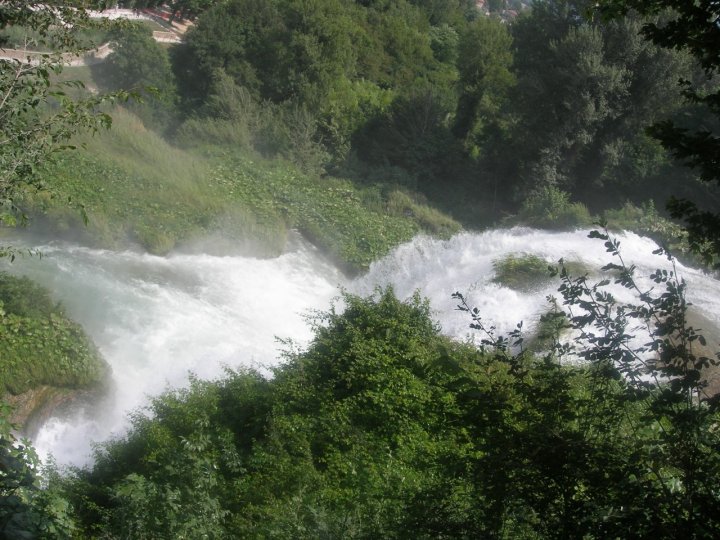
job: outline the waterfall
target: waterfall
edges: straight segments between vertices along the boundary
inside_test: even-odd
[[[50,289],[57,300],[61,301],[70,317],[82,325],[112,369],[113,390],[106,400],[87,411],[81,410],[70,418],[51,418],[39,432],[34,441],[41,456],[51,452],[59,463],[85,464],[89,461],[91,443],[124,431],[128,426],[127,413],[147,403],[150,397],[170,388],[186,385],[191,372],[201,378],[220,377],[227,367],[252,367],[268,373],[267,368],[276,363],[281,347],[275,337],[290,338],[301,344],[307,342],[312,334],[305,317],[313,310],[326,309],[344,282],[343,276],[306,242],[297,242],[294,248],[276,259],[229,256],[223,257],[200,254],[177,254],[161,257],[131,251],[115,252],[53,242],[31,246],[42,253],[42,257],[24,258],[5,265],[7,271],[28,276]]]
[[[343,289],[362,295],[371,294],[377,287],[391,285],[400,298],[410,297],[416,290],[429,299],[433,312],[446,334],[463,340],[468,336],[468,317],[457,311],[451,293],[460,291],[500,333],[507,333],[523,320],[528,330],[548,307],[547,296],[555,294],[559,282],[551,280],[531,291],[516,291],[495,283],[493,262],[510,254],[533,254],[552,264],[561,258],[583,263],[588,269],[597,269],[611,260],[601,241],[587,239],[587,231],[557,233],[521,228],[462,234],[445,241],[420,236],[373,264],[367,274],[348,281],[310,245],[298,239],[287,253],[275,259],[178,253],[163,258],[138,252],[98,250],[60,242],[41,243],[20,239],[12,245],[38,248],[44,256],[3,263],[7,271],[28,276],[50,289],[72,318],[82,324],[112,368],[114,389],[103,403],[65,418],[50,418],[34,440],[41,455],[52,453],[60,464],[84,464],[89,462],[91,445],[127,429],[127,415],[167,388],[187,385],[189,372],[201,378],[221,377],[225,368],[248,366],[264,371],[277,362],[283,347],[275,338],[290,339],[302,346],[313,337],[306,319],[314,311],[328,309]],[[688,298],[705,319],[720,329],[720,283],[702,272],[678,264],[678,271],[689,283]],[[669,268],[665,258],[651,254],[658,247],[649,239],[628,233],[619,235],[624,258],[636,266],[640,287],[652,287],[648,274],[657,267]],[[618,287],[614,291],[620,300],[631,300],[630,292]]]
[[[512,254],[530,254],[541,258],[551,265],[557,266],[559,259],[580,264],[589,270],[591,276],[600,280],[600,268],[609,262],[619,262],[606,252],[603,242],[587,237],[589,231],[553,232],[518,227],[511,229],[500,229],[477,233],[461,233],[446,241],[419,236],[411,242],[396,248],[392,254],[373,264],[368,273],[353,284],[352,291],[367,295],[379,284],[391,284],[400,298],[408,298],[416,290],[429,299],[445,334],[461,339],[468,335],[468,317],[459,315],[451,293],[458,291],[466,297],[470,305],[478,308],[482,317],[497,328],[498,333],[505,334],[514,329],[519,321],[524,321],[529,332],[540,315],[549,310],[548,295],[561,298],[557,291],[560,279],[548,280],[545,285],[532,290],[516,291],[495,283],[493,262]],[[648,290],[655,285],[648,276],[657,268],[672,270],[671,265],[664,256],[652,254],[659,247],[651,240],[632,233],[615,234],[620,242],[620,250],[626,263],[636,265],[636,280],[642,290]],[[689,282],[687,298],[704,317],[716,327],[720,327],[720,283],[703,272],[677,263],[678,274]],[[610,289],[618,300],[628,302],[633,300],[632,292],[616,285]]]

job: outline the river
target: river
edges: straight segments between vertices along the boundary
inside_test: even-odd
[[[227,367],[251,366],[269,374],[268,368],[279,362],[280,338],[304,346],[313,337],[306,317],[339,301],[341,290],[368,296],[379,286],[392,285],[397,295],[406,299],[417,290],[430,300],[433,313],[445,333],[462,340],[469,337],[467,315],[457,311],[451,293],[461,291],[499,333],[507,333],[523,320],[528,333],[539,316],[548,309],[547,297],[557,289],[557,281],[530,291],[519,292],[493,283],[493,262],[511,253],[532,253],[552,264],[562,257],[596,269],[611,260],[600,241],[587,239],[587,231],[560,233],[519,228],[478,233],[462,233],[446,241],[420,237],[395,249],[391,254],[373,264],[366,274],[354,280],[347,279],[314,248],[297,236],[286,253],[275,259],[183,253],[160,257],[139,252],[98,250],[67,243],[20,237],[7,242],[17,246],[39,249],[44,256],[17,259],[14,263],[2,263],[8,272],[28,276],[50,289],[72,318],[82,324],[112,368],[113,390],[102,403],[77,410],[70,417],[49,419],[33,441],[42,457],[52,454],[59,464],[89,464],[92,444],[123,433],[128,427],[127,415],[165,389],[186,385],[190,372],[201,378],[221,377]],[[698,271],[679,265],[679,273],[690,283],[688,298],[707,321],[720,329],[720,282]],[[637,266],[641,288],[653,286],[646,276],[657,267],[668,267],[664,258],[652,254],[656,244],[632,233],[619,235],[624,257]],[[629,292],[619,288],[615,291],[621,300],[632,300]]]

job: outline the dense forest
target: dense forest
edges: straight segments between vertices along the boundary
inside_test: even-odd
[[[552,196],[582,203],[594,214],[628,201],[638,206],[652,199],[660,209],[671,195],[693,197],[715,206],[718,195],[703,188],[686,169],[675,165],[658,141],[647,133],[648,126],[667,119],[699,124],[704,111],[683,99],[677,83],[690,80],[702,93],[713,85],[687,52],[654,45],[640,34],[644,25],[664,15],[640,16],[636,11],[610,20],[590,13],[593,2],[536,2],[511,21],[483,14],[471,1],[335,2],[221,2],[199,15],[183,46],[171,51],[169,66],[152,65],[145,74],[130,70],[123,75],[121,58],[114,69],[123,87],[148,85],[160,88],[173,108],[157,127],[186,144],[249,146],[267,155],[282,155],[309,171],[369,182],[394,182],[418,190],[468,224],[489,224],[524,207],[526,213]],[[127,55],[140,54],[128,44]],[[496,2],[500,14],[506,3]]]
[[[167,392],[133,415],[130,432],[97,446],[91,467],[41,469],[30,444],[17,442],[7,403],[0,407],[0,538],[716,538],[720,530],[720,401],[707,382],[718,351],[688,320],[685,284],[674,272],[656,271],[653,290],[641,290],[611,230],[625,228],[649,235],[667,247],[658,251],[716,268],[720,250],[718,144],[718,6],[705,0],[509,0],[179,0],[168,2],[129,0],[123,7],[167,9],[170,21],[189,25],[179,44],[158,43],[147,23],[96,21],[74,7],[88,3],[0,1],[0,45],[53,51],[33,65],[1,60],[0,191],[5,229],[24,222],[59,234],[72,230],[88,243],[112,247],[125,237],[158,254],[185,242],[220,228],[253,253],[270,257],[283,251],[289,229],[297,229],[351,273],[360,271],[395,246],[422,232],[446,238],[463,228],[521,224],[541,228],[587,227],[600,220],[587,242],[603,242],[608,257],[603,280],[561,262],[553,271],[560,286],[557,309],[544,315],[538,335],[499,335],[458,292],[454,299],[478,339],[464,344],[445,337],[420,295],[404,302],[388,287],[367,298],[350,295],[311,321],[314,337],[304,350],[287,344],[284,358],[270,376],[248,369],[228,369],[226,377]],[[3,275],[0,281],[0,391],[18,395],[34,379],[54,379],[58,386],[99,384],[105,369],[80,329],[35,284]],[[113,47],[107,59],[74,71],[58,55],[107,42]],[[505,260],[508,279],[546,272],[536,260]],[[620,303],[606,288],[611,282],[635,293],[635,303]]]

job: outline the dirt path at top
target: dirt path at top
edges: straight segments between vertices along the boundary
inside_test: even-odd
[[[160,14],[149,10],[138,11],[127,9],[112,9],[100,12],[92,11],[88,12],[91,18],[99,18],[137,20],[147,20],[154,21],[168,30],[164,31],[153,31],[153,38],[159,43],[181,43],[183,34],[193,25],[188,21],[178,20],[171,23]],[[93,50],[80,54],[67,53],[62,55],[63,65],[70,66],[92,65],[103,62],[112,51],[109,43],[105,43]],[[39,63],[43,55],[48,54],[47,52],[21,49],[6,49],[0,48],[0,60],[15,61],[35,65]]]

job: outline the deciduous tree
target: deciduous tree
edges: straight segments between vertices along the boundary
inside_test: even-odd
[[[669,119],[654,124],[649,130],[677,159],[698,171],[701,180],[720,186],[720,92],[717,88],[717,78],[720,68],[720,3],[710,0],[604,0],[600,3],[601,13],[614,18],[627,15],[632,10],[652,17],[645,22],[641,31],[647,39],[662,47],[689,52],[704,70],[707,79],[700,84],[685,76],[681,82],[683,93],[689,102],[704,107],[709,114],[701,123],[689,126]],[[673,216],[685,220],[689,233],[692,247],[714,266],[720,266],[720,214],[712,210],[702,209],[697,201],[675,198],[669,201],[668,206]]]

